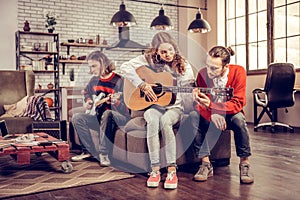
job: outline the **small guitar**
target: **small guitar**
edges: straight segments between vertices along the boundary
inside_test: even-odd
[[[96,104],[101,105],[102,104],[107,100],[106,94],[101,92],[100,94],[96,96],[97,95],[93,95],[92,97],[93,99],[91,100],[93,100],[91,104],[92,104],[92,105],[91,109],[87,110],[86,109],[86,114],[96,115],[97,114],[96,111],[96,106],[97,108]],[[102,102],[100,103],[98,104],[98,102]]]
[[[140,89],[135,87],[129,80],[125,79],[124,84],[124,101],[127,107],[133,110],[141,110],[155,104],[155,105],[166,106],[171,105],[175,103],[176,97],[176,93],[191,93],[194,88],[192,87],[181,87],[173,86],[173,78],[171,74],[167,72],[161,72],[157,73],[146,67],[142,66],[137,69],[136,71],[140,78],[149,83],[153,83],[152,89],[157,96],[158,101],[154,102],[150,101],[144,93]],[[229,100],[233,95],[233,88],[198,88],[202,93],[209,94],[215,97],[224,97],[225,100]]]
[[[100,93],[98,96],[94,95],[93,96],[93,104],[90,110],[87,110],[86,113],[93,115],[102,115],[103,111],[104,113],[104,108],[101,108],[101,106],[109,100],[111,100],[112,105],[113,104],[115,100],[120,99],[121,93],[115,93],[107,95],[104,94],[106,93]]]

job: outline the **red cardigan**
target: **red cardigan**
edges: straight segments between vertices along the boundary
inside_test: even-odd
[[[223,102],[211,102],[208,108],[199,104],[195,105],[195,109],[206,119],[210,121],[211,114],[226,114],[235,114],[242,111],[243,113],[243,108],[246,104],[246,74],[245,70],[242,66],[230,64],[228,66],[229,68],[228,79],[226,87],[233,87],[234,91],[233,97],[229,101]],[[198,73],[196,81],[196,86],[199,87],[210,87],[208,88],[214,87],[213,80],[208,78],[207,73],[207,68],[202,68]]]

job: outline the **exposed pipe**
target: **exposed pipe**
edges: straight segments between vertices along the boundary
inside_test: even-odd
[[[207,0],[203,1],[205,2],[205,7],[203,8],[196,7],[194,6],[178,5],[175,4],[165,3],[162,5],[166,6],[171,6],[176,7],[189,8],[196,9],[207,10]],[[144,0],[126,0],[129,1],[144,3],[152,4],[161,5],[161,3],[157,2],[155,2]]]

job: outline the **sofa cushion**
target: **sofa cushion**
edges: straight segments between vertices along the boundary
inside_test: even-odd
[[[125,131],[127,132],[135,130],[141,130],[146,131],[146,122],[144,118],[142,117],[135,117],[128,121],[124,128]]]
[[[119,160],[121,160],[125,162],[127,162],[127,145],[126,147],[127,142],[127,138],[126,134],[128,134],[120,128],[121,129],[117,129],[114,140],[113,151],[112,153],[113,157]]]
[[[131,110],[131,118],[139,117],[143,117],[145,110],[141,110],[135,111],[136,110]]]
[[[127,161],[131,164],[141,169],[143,170],[140,172],[146,172],[149,170],[150,162],[147,145],[146,135],[146,131],[140,130],[133,130],[129,132],[127,132]]]

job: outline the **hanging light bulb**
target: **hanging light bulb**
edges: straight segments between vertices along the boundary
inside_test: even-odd
[[[210,25],[209,24],[206,20],[202,19],[201,16],[200,8],[199,7],[198,12],[196,15],[196,19],[192,21],[188,28],[189,31],[195,33],[205,33],[210,31],[211,29]]]
[[[126,11],[126,7],[125,6],[124,1],[122,1],[119,11],[114,14],[111,20],[110,24],[116,27],[129,27],[135,25],[136,25],[136,21],[134,17],[130,12]]]
[[[164,13],[163,5],[162,4],[160,11],[159,9],[159,14],[152,22],[150,26],[152,29],[159,30],[170,30],[174,28],[171,21]]]

